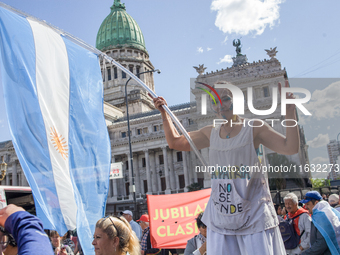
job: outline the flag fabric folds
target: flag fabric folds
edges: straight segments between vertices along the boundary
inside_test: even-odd
[[[330,206],[328,202],[324,201],[319,201],[321,202],[317,203],[313,209],[312,220],[315,226],[319,231],[325,239],[326,242],[332,254],[340,254],[340,212]]]
[[[77,45],[64,37],[46,25],[29,18],[18,15],[0,6],[0,44],[2,83],[4,88],[4,96],[13,144],[22,167],[33,193],[38,217],[43,221],[44,228],[57,230],[61,236],[67,231],[77,228],[78,236],[86,254],[94,254],[91,243],[96,221],[104,216],[109,182],[110,160],[110,143],[103,113],[103,87],[100,67],[97,55]]]

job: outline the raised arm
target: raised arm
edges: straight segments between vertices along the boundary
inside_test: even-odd
[[[257,148],[260,143],[272,150],[280,154],[288,155],[292,155],[298,153],[300,143],[298,127],[297,124],[294,128],[289,126],[294,126],[297,121],[295,105],[287,105],[285,120],[296,120],[294,121],[285,121],[286,129],[286,137],[281,134],[277,132],[267,124],[267,123],[260,128],[256,128],[254,132],[254,138],[255,145]],[[287,93],[286,97],[291,99],[295,96],[291,93]],[[289,87],[288,81],[285,82],[285,87]],[[281,85],[279,82],[279,89],[281,93]]]
[[[162,105],[166,105],[166,101],[162,96],[157,98],[153,98],[154,104],[156,108],[160,111],[163,123],[163,128],[167,142],[170,148],[181,151],[190,151],[190,144],[184,136],[179,134],[170,117],[163,108]],[[198,149],[201,149],[209,146],[209,128],[205,127],[197,131],[190,132],[189,134]]]

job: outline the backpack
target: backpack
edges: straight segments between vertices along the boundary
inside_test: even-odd
[[[150,230],[147,237],[147,250],[145,252],[146,255],[161,255],[163,253],[162,249],[154,248],[151,247],[151,246]]]
[[[303,235],[305,231],[302,232],[300,236],[297,233],[294,227],[294,219],[298,217],[304,213],[302,213],[292,218],[289,218],[287,213],[286,219],[279,223],[279,226],[282,238],[284,243],[285,249],[290,249],[288,250],[294,249],[299,245],[300,239],[302,235]]]

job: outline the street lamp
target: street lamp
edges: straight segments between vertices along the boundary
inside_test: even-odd
[[[339,154],[340,156],[340,147],[339,138],[340,132],[337,136],[337,143]]]
[[[130,76],[125,85],[125,96],[127,117],[128,131],[129,144],[130,160],[132,183],[132,189],[129,190],[132,190],[135,209],[136,211],[136,201],[135,184],[135,179],[133,169],[133,159],[131,141],[131,135],[129,119],[128,104],[127,90],[127,86],[129,82],[131,79],[131,77]],[[162,72],[158,69],[152,69],[154,70],[150,70],[139,73],[137,73],[138,78],[140,74],[156,72],[159,74]]]
[[[4,161],[4,157],[3,156],[3,161],[0,165],[1,176],[0,177],[0,181],[2,181],[5,177],[7,169],[7,165]]]

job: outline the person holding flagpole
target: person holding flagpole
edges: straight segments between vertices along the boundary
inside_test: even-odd
[[[278,226],[278,221],[272,201],[266,177],[262,171],[247,173],[240,171],[245,167],[260,166],[257,151],[261,144],[278,153],[286,155],[298,154],[299,146],[299,134],[297,126],[286,128],[286,137],[280,134],[267,124],[261,125],[260,120],[254,120],[252,126],[243,125],[241,117],[233,114],[233,94],[227,89],[219,89],[218,93],[221,97],[222,105],[217,107],[213,103],[213,109],[219,119],[228,120],[227,124],[219,125],[215,127],[212,125],[204,127],[197,131],[188,133],[198,149],[209,148],[209,154],[210,166],[229,166],[237,171],[215,171],[212,175],[211,185],[212,189],[211,196],[202,219],[207,228],[207,255],[219,254],[230,255],[238,254],[247,255],[254,254],[254,248],[256,247],[257,254],[268,255],[286,255],[285,250]],[[190,145],[184,136],[179,135],[170,118],[162,107],[166,102],[163,97],[153,98],[155,107],[160,110],[163,122],[163,127],[168,144],[171,149],[183,151],[191,151]],[[286,125],[291,126],[297,119],[295,105],[287,105],[286,112]],[[294,98],[293,93],[287,93],[285,98],[290,99]],[[284,87],[290,87],[287,80]],[[226,82],[218,82],[222,84],[229,84]],[[281,93],[281,83],[279,89]]]

